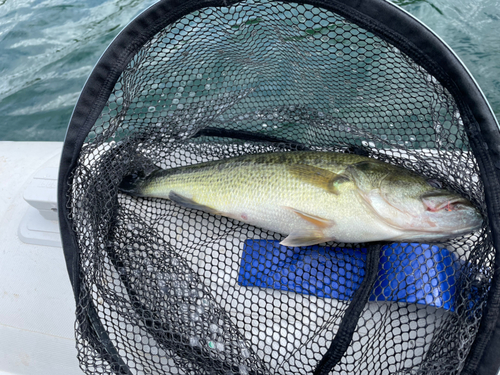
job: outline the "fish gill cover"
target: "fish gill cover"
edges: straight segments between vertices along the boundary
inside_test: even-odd
[[[480,210],[484,219],[481,228],[440,243],[389,243],[381,254],[379,271],[346,348],[331,371],[341,374],[457,374],[474,368],[477,355],[474,343],[487,310],[488,293],[493,285],[495,254],[484,185],[487,158],[478,151],[473,113],[441,68],[409,44],[398,40],[375,20],[364,17],[359,9],[347,14],[341,2],[313,5],[283,1],[247,1],[234,3],[188,2],[180,7],[166,0],[149,10],[119,36],[91,76],[73,116],[64,148],[60,203],[65,252],[77,302],[77,350],[82,369],[88,374],[307,374],[316,370],[348,314],[353,289],[365,275],[362,244],[327,243],[327,249],[339,249],[328,262],[343,258],[328,270],[340,291],[326,296],[327,282],[316,277],[314,294],[309,277],[307,291],[287,280],[278,288],[269,288],[269,273],[277,263],[249,246],[249,241],[277,244],[284,235],[165,199],[132,196],[118,189],[126,175],[147,176],[150,172],[249,154],[296,151],[355,153],[408,169],[463,196]],[[301,259],[300,250],[283,247],[286,262]],[[304,265],[313,275],[329,262]],[[389,5],[373,2],[377,6],[404,17]]]

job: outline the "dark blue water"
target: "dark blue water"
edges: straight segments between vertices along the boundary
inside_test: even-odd
[[[156,1],[152,0],[139,1],[135,0],[0,0],[0,140],[15,140],[62,141],[74,106],[80,91],[97,60],[118,32],[139,13]],[[500,112],[500,0],[396,0],[394,1],[426,24],[446,41],[464,62],[481,87],[499,119]]]

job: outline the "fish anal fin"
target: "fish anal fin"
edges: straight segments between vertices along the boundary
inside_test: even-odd
[[[170,191],[168,198],[172,201],[183,207],[192,209],[199,210],[215,215],[221,215],[222,213],[211,207],[204,205],[200,204],[189,198],[183,196],[173,191]]]
[[[291,174],[298,179],[317,187],[321,188],[333,194],[339,194],[339,185],[350,180],[348,176],[344,174],[337,174],[328,170],[321,168],[305,164],[295,164],[288,167]]]
[[[296,214],[300,217],[319,229],[323,229],[331,227],[336,224],[335,223],[334,221],[330,219],[326,219],[318,216],[301,211],[292,207],[284,207],[290,210]]]
[[[292,233],[285,238],[285,239],[280,242],[281,245],[291,247],[295,247],[310,246],[325,242],[334,240],[334,238],[329,238],[325,237],[321,231],[304,231],[302,232]]]

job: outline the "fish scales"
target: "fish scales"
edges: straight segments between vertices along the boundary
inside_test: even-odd
[[[327,169],[336,174],[345,171],[345,165],[364,160],[355,155],[341,154],[330,154],[328,160],[321,158],[315,153],[298,155],[288,154],[255,155],[180,168],[162,172],[155,177],[155,184],[151,184],[143,193],[148,196],[167,197],[171,191],[190,199],[203,206],[209,206],[219,214],[274,231],[285,234],[303,230],[305,226],[315,227],[294,212],[298,211],[326,219],[337,225],[337,236],[330,236],[342,241],[351,237],[354,230],[358,235],[370,228],[372,232],[386,232],[390,228],[382,228],[376,217],[367,212],[362,204],[352,205],[359,199],[352,187],[345,185],[339,194],[332,194],[293,175],[289,167],[296,165],[314,166]],[[361,227],[356,224],[360,215],[365,218],[365,224]],[[335,223],[335,217],[343,217],[342,221]],[[374,228],[366,225],[369,220]]]
[[[376,160],[357,155],[328,152],[287,152],[249,155],[158,171],[143,179],[135,179],[130,187],[123,183],[122,190],[133,195],[170,199],[183,206],[225,216],[289,236],[281,243],[291,246],[303,246],[333,240],[339,242],[359,242],[426,237],[443,237],[430,217],[421,197],[434,189],[424,178],[408,170]],[[463,198],[446,190],[448,202],[464,202]],[[414,217],[421,209],[425,209],[420,222],[431,220],[427,229]],[[473,219],[474,214],[468,214]]]

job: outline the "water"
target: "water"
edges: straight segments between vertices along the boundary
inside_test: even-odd
[[[500,0],[435,0],[431,1],[425,0],[396,0],[392,2],[400,6],[425,24],[445,41],[449,45],[462,61],[476,80],[491,106],[497,119],[500,120]]]
[[[155,2],[154,0],[86,0],[0,0],[0,114],[0,140],[51,141],[62,141],[74,106],[80,91],[97,60],[118,32],[139,13]],[[393,1],[422,21],[447,42],[466,65],[484,92],[498,119],[500,114],[500,0],[401,0]]]
[[[0,0],[0,92],[0,140],[49,141],[62,141],[73,109],[83,86],[94,65],[117,33],[136,15],[156,1],[150,0],[86,0]]]

